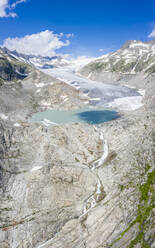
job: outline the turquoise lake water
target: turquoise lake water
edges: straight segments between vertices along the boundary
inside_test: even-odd
[[[118,113],[118,112],[111,110],[92,108],[90,109],[70,110],[69,111],[65,110],[49,110],[44,112],[40,112],[33,115],[32,117],[32,121],[36,122],[47,121],[47,120],[53,123],[59,124],[72,123],[84,123],[95,124],[99,124],[110,121],[116,119],[120,117]]]

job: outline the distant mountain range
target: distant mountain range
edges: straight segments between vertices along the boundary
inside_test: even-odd
[[[69,62],[61,56],[53,56],[51,57],[47,56],[43,57],[39,55],[28,55],[20,53],[19,53],[15,50],[16,51],[11,51],[5,47],[0,49],[6,54],[26,63],[32,64],[33,65],[39,68],[43,68],[41,69],[47,68],[51,69],[49,68],[64,66],[68,65]]]
[[[119,74],[124,75],[134,75],[139,73],[148,74],[155,72],[155,39],[148,42],[143,42],[135,40],[131,40],[126,42],[120,49],[116,51],[91,60],[85,61],[88,63],[84,63],[82,59],[78,61],[74,60],[69,60],[60,55],[51,57],[45,57],[33,55],[27,55],[20,53],[16,51],[11,51],[6,48],[0,48],[0,78],[3,79],[8,80],[16,78],[24,77],[30,69],[31,65],[41,69],[47,69],[65,67],[76,70],[81,67],[79,71],[81,74],[88,78],[101,80],[100,76],[105,76],[106,73],[110,73],[115,75]]]

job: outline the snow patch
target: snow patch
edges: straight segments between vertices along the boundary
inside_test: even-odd
[[[38,93],[42,90],[39,89],[35,92]]]
[[[155,61],[153,61],[153,62],[149,64],[150,65],[143,70],[146,71],[152,66],[155,65]]]
[[[43,121],[41,121],[44,125],[48,127],[50,125],[59,125],[55,123],[50,121],[49,120],[45,118]]]
[[[143,98],[143,96],[131,96],[133,97],[128,97],[118,98],[116,99],[112,102],[108,104],[108,107],[113,108],[118,108],[119,110],[126,111],[130,111],[135,110],[143,106],[142,100]]]
[[[64,101],[65,102],[69,100],[68,98],[65,98]]]
[[[100,101],[102,99],[100,98],[92,98],[89,100],[94,101]]]
[[[143,97],[145,94],[145,90],[143,89],[139,89],[138,91]]]
[[[29,171],[33,172],[41,169],[43,167],[41,166],[37,166],[35,167],[34,167]]]
[[[61,99],[64,99],[68,96],[64,95],[59,97],[63,98]]]
[[[145,44],[141,42],[136,42],[138,43],[134,43],[130,44],[130,48],[141,47],[149,48],[149,45],[147,44]]]
[[[91,77],[93,73],[91,71],[87,77],[88,79],[91,78]]]
[[[41,103],[41,105],[49,107],[47,106],[51,106],[51,103],[49,103],[43,100]]]
[[[41,88],[45,86],[45,83],[37,83],[39,84],[35,84],[35,85],[37,88]]]
[[[47,245],[51,244],[51,243],[53,239],[52,237],[51,239],[36,247],[38,248],[42,248],[46,246]]]
[[[65,102],[69,100],[67,96],[60,96],[63,100],[63,102]]]
[[[4,120],[7,120],[8,119],[8,115],[7,117],[4,113],[0,113],[0,118]]]
[[[18,123],[16,123],[15,122],[14,127],[19,127],[22,126]]]
[[[15,72],[22,76],[26,76],[25,77],[29,75],[27,74],[25,74],[20,72],[16,69],[15,71],[17,71]]]

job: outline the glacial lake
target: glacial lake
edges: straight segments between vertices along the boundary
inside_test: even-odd
[[[33,115],[32,117],[32,121],[35,122],[42,122],[47,125],[54,124],[76,123],[84,123],[93,124],[91,125],[99,124],[110,121],[116,119],[120,117],[119,113],[113,110],[110,110],[98,108],[86,108],[88,109],[70,110],[50,110],[43,112],[39,112]]]

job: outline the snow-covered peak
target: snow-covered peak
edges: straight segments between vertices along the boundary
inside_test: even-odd
[[[130,44],[129,48],[138,48],[143,49],[143,47],[149,49],[149,44],[145,44],[141,42],[137,42]]]
[[[117,72],[127,74],[134,74],[142,71],[146,73],[154,72],[155,70],[155,40],[150,41],[148,42],[144,42],[137,40],[129,40],[118,50],[112,53],[107,54],[98,58],[84,67],[81,72],[85,75],[88,76],[91,74],[92,77],[94,73],[109,72]]]

